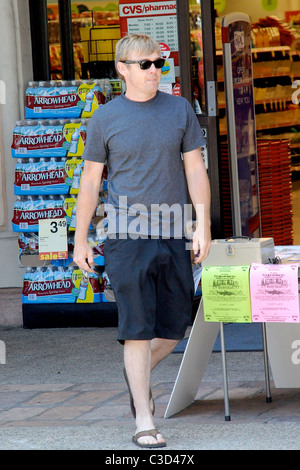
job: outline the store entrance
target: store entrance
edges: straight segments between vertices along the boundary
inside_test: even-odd
[[[143,0],[100,0],[79,2],[68,0],[39,0],[30,4],[32,23],[31,27],[33,32],[38,23],[45,26],[39,29],[39,35],[43,37],[43,41],[39,40],[38,33],[32,35],[33,47],[33,56],[37,58],[34,70],[34,80],[39,81],[106,79],[110,79],[114,95],[122,92],[122,84],[117,78],[114,65],[114,52],[117,41],[126,34],[135,32],[144,33],[154,37],[160,43],[166,62],[162,75],[160,87],[163,92],[185,96],[193,106],[207,141],[207,148],[203,148],[203,156],[212,186],[212,238],[223,238],[219,174],[218,124],[214,22],[214,1],[192,0],[166,0],[162,2],[158,0],[147,1]],[[48,64],[45,60],[42,68],[37,65],[40,57],[49,57]],[[40,19],[43,14],[47,15],[46,27]],[[40,9],[38,16],[35,9],[38,2]]]
[[[250,4],[246,0],[221,2],[194,0],[177,1],[113,0],[75,1],[29,0],[32,23],[31,27],[32,33],[34,72],[34,80],[64,80],[115,77],[113,59],[116,40],[126,31],[139,31],[157,35],[159,41],[171,46],[170,57],[174,61],[165,80],[165,89],[170,88],[169,77],[173,75],[172,92],[182,94],[191,102],[207,137],[208,146],[205,159],[213,190],[212,207],[213,237],[220,238],[232,235],[230,196],[226,171],[227,137],[222,54],[221,22],[224,15],[239,10],[249,15],[252,23],[254,80],[256,127],[258,139],[271,141],[286,140],[290,141],[290,154],[286,155],[286,165],[291,159],[291,192],[281,192],[287,199],[279,205],[284,209],[282,217],[272,216],[270,210],[266,209],[266,221],[262,236],[274,236],[276,244],[300,244],[299,225],[299,104],[293,102],[292,96],[299,98],[298,90],[299,68],[299,11],[292,11],[295,2],[282,0],[266,7]],[[156,14],[155,7],[162,4],[166,7],[176,6],[176,14]],[[154,8],[152,16],[142,14],[141,5]],[[274,189],[274,195],[268,202],[272,209],[279,190]],[[277,221],[282,223],[277,230],[274,225]],[[178,52],[177,58],[173,53],[172,48]],[[297,88],[292,88],[293,82]]]
[[[199,0],[190,0],[186,2],[177,2],[180,48],[180,53],[182,72],[181,78],[183,95],[190,100],[198,117],[199,122],[205,134],[207,146],[204,157],[212,189],[211,209],[212,231],[212,238],[224,238],[223,217],[223,207],[220,189],[221,188],[219,158],[220,153],[219,146],[219,120],[217,100],[217,84],[215,38],[215,10],[213,1]]]
[[[250,2],[246,0],[227,0],[227,2],[214,1],[218,12],[216,23],[216,44],[218,95],[220,122],[220,142],[222,169],[222,176],[225,172],[225,166],[228,161],[226,115],[226,105],[224,89],[224,70],[222,46],[222,17],[238,11],[247,14],[251,22],[251,36],[256,127],[259,172],[262,237],[273,237],[276,245],[300,245],[300,239],[300,154],[300,125],[299,91],[300,65],[300,17],[299,2],[287,0],[279,0],[275,2]],[[224,220],[227,224],[224,228],[225,234],[230,233],[230,204],[224,187],[222,193],[225,197],[223,206],[225,209]]]

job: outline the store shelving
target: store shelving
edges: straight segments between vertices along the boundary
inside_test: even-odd
[[[273,136],[273,138],[259,140],[257,144],[257,155],[259,179],[260,197],[261,227],[262,237],[268,238],[269,237],[274,238],[275,245],[293,245],[293,239],[292,189],[291,174],[291,148],[289,139],[279,139]],[[221,170],[222,188],[224,236],[226,238],[231,236],[233,228],[232,223],[232,214],[230,192],[230,176],[228,147],[226,142],[222,142],[220,150],[221,152]]]
[[[280,111],[261,114],[256,116],[256,131],[267,131],[271,129],[280,129],[289,127],[299,125],[300,121],[300,109],[292,109],[290,110]],[[220,136],[227,136],[226,118],[223,118],[220,122]]]
[[[300,106],[292,102],[292,96],[295,89],[291,88],[294,81],[300,79],[300,59],[299,42],[295,42],[289,46],[280,46],[252,48],[253,75],[254,87],[254,99],[256,119],[256,128],[258,138],[264,138],[266,134],[275,133],[278,139],[281,133],[285,134],[292,127],[296,128],[300,133]],[[222,50],[216,51],[217,59],[218,99],[220,118],[220,134],[222,139],[226,139],[227,133],[226,117],[225,108],[226,108],[224,86],[223,55]],[[299,168],[298,147],[298,143],[294,142],[297,132],[291,133],[292,163],[293,172]]]
[[[27,328],[77,326],[115,326],[117,316],[117,308],[114,299],[110,296],[109,281],[105,273],[103,250],[104,237],[98,226],[99,221],[104,217],[103,202],[106,196],[106,175],[104,171],[99,198],[99,203],[93,218],[88,235],[88,242],[93,251],[96,272],[85,276],[73,262],[74,235],[76,227],[76,205],[80,179],[83,169],[82,153],[85,145],[88,120],[96,109],[111,99],[112,95],[109,79],[100,79],[95,81],[51,82],[30,82],[26,91],[25,120],[17,122],[14,129],[11,149],[12,157],[16,159],[14,191],[17,197],[14,206],[12,224],[14,232],[18,233],[19,259],[20,267],[27,267],[23,278],[22,301],[23,326]],[[53,219],[65,222],[66,232],[67,252],[63,255],[55,240],[54,248],[46,249],[46,257],[40,257],[40,221],[44,219]],[[32,97],[43,99],[37,108],[33,104]],[[82,105],[74,105],[74,101]],[[57,256],[53,257],[53,251]]]
[[[273,237],[277,244],[293,244],[293,218],[291,201],[292,197],[292,178],[295,171],[300,170],[300,106],[293,102],[292,95],[295,90],[292,86],[293,82],[300,78],[300,53],[299,48],[292,44],[288,45],[261,47],[252,48],[252,55],[255,115],[257,138],[257,154],[259,170],[260,188],[261,222],[262,236]],[[218,50],[217,57],[218,102],[219,107],[222,169],[222,191],[224,202],[224,229],[226,234],[232,233],[231,208],[228,173],[228,154],[226,110],[223,63],[223,52]]]

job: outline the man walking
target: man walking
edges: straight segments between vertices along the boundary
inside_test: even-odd
[[[85,163],[77,203],[77,208],[74,259],[80,269],[90,272],[93,266],[93,254],[87,242],[88,227],[97,205],[102,172],[106,162],[108,170],[108,230],[104,249],[105,265],[115,294],[119,315],[118,339],[124,346],[125,377],[128,384],[136,427],[133,443],[141,447],[162,447],[167,444],[161,433],[155,429],[153,418],[154,406],[150,385],[151,370],[174,349],[179,340],[183,338],[191,317],[191,310],[194,291],[190,252],[186,248],[184,221],[182,213],[190,198],[196,211],[197,224],[192,243],[196,262],[200,262],[209,254],[210,240],[210,186],[201,153],[205,141],[194,111],[186,99],[160,92],[158,88],[164,63],[158,42],[147,36],[133,34],[122,38],[117,44],[115,56],[116,69],[126,85],[126,92],[98,109],[89,122],[84,157]],[[166,208],[182,208],[168,212]]]

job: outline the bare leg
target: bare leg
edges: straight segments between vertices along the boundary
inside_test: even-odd
[[[134,405],[136,410],[136,433],[155,428],[149,400],[150,378],[151,356],[151,341],[145,340],[126,340],[124,346],[124,362],[134,401]],[[162,435],[158,434],[156,439],[150,436],[140,438],[139,441],[142,444],[157,444],[157,442],[164,442]]]
[[[174,349],[178,343],[180,341],[178,340],[159,338],[154,338],[151,342],[151,371],[157,366],[159,362],[169,355]]]

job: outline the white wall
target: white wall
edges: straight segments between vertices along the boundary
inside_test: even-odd
[[[32,80],[32,70],[30,24],[28,0],[0,0],[0,45],[0,79],[5,85],[5,104],[0,104],[0,288],[7,287],[20,287],[22,283],[23,271],[18,264],[18,235],[12,232],[11,223],[15,198],[13,194],[14,174],[14,169],[16,162],[11,156],[10,148],[12,140],[12,131],[15,125],[16,121],[24,117],[24,102],[25,90],[29,80]]]

